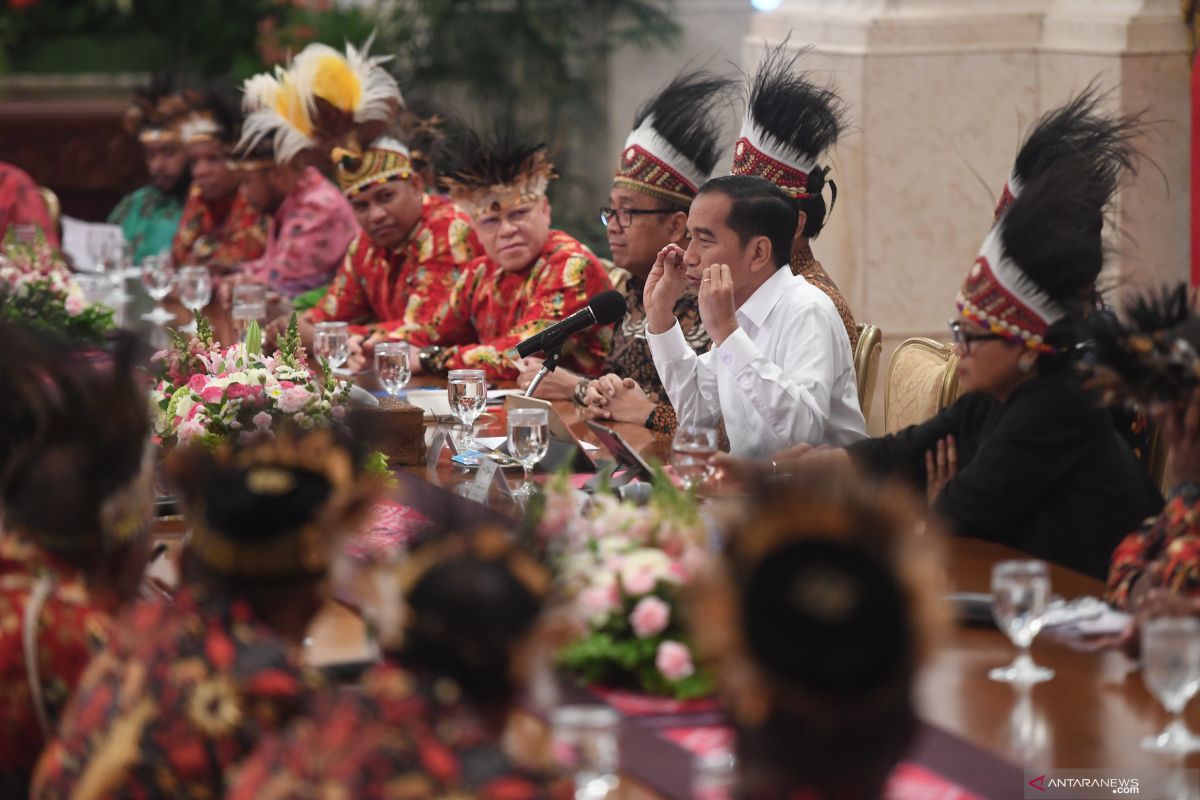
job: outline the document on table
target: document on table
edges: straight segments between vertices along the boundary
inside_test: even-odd
[[[426,419],[437,419],[454,418],[455,416],[450,406],[447,393],[444,389],[432,390],[425,390],[413,389],[408,391],[406,399],[409,403],[422,409]]]
[[[62,219],[62,250],[70,258],[75,270],[81,272],[96,272],[98,263],[108,254],[117,252],[116,248],[125,240],[120,226],[104,223],[90,223],[65,215]]]
[[[484,448],[493,449],[499,448],[507,442],[507,437],[476,437],[475,441]],[[597,446],[585,441],[578,441],[579,445],[586,451],[595,451],[601,449]]]

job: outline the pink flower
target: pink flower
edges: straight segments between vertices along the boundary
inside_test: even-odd
[[[207,381],[206,377],[201,374],[196,374],[191,376],[188,382],[188,387],[193,391],[198,393],[202,391],[206,385]]]
[[[586,621],[601,621],[618,606],[618,599],[615,584],[608,586],[592,586],[582,591],[579,595],[577,603],[580,614]]]
[[[302,387],[294,386],[292,388],[286,389],[278,399],[278,404],[281,411],[286,414],[292,414],[302,409],[312,399],[312,394]]]
[[[224,391],[221,386],[211,385],[206,387],[201,391],[200,396],[205,403],[219,403],[224,395]]]
[[[283,389],[289,389],[295,386],[295,382],[284,380],[279,381],[279,386]]]
[[[645,639],[654,636],[662,632],[670,621],[671,611],[667,603],[655,596],[648,596],[639,601],[629,616],[629,620],[637,637]]]
[[[69,316],[78,316],[86,309],[86,302],[80,294],[76,293],[69,293],[66,298],[65,303],[65,308]]]
[[[263,411],[254,415],[251,421],[257,428],[261,430],[269,428],[272,422],[272,417],[267,412]]]
[[[200,421],[193,419],[189,419],[180,426],[176,434],[179,444],[186,444],[192,439],[204,433],[204,428]]]
[[[694,672],[694,666],[689,649],[683,644],[677,641],[668,640],[661,643],[658,648],[655,661],[656,667],[668,680],[677,681],[691,676]]]
[[[226,390],[226,397],[232,400],[246,397],[250,393],[250,389],[245,384],[239,383],[231,383]]]
[[[334,419],[340,420],[344,419],[346,412],[344,407],[340,405],[336,405],[331,408],[331,413]]]

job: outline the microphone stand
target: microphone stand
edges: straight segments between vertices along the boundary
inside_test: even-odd
[[[526,397],[532,397],[540,384],[545,377],[557,367],[558,362],[561,357],[563,344],[561,343],[546,351],[546,358],[543,365],[530,384],[524,395]]]

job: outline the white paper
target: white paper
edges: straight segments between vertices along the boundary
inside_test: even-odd
[[[425,419],[436,419],[454,416],[452,412],[447,394],[444,390],[436,391],[408,391],[407,402],[424,410]]]
[[[490,449],[496,449],[507,443],[507,437],[476,437],[475,441],[485,448]],[[581,448],[586,451],[593,451],[601,449],[597,446],[585,441],[577,441]]]
[[[125,240],[120,226],[104,223],[89,223],[66,215],[62,219],[62,250],[70,259],[76,271],[83,272],[97,272],[98,264],[105,253],[112,252]]]
[[[523,395],[525,391],[515,388],[509,388],[505,389],[492,389],[487,391],[487,399],[493,401],[502,399],[511,395]]]

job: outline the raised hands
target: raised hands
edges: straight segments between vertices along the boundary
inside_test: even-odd
[[[685,270],[683,263],[684,250],[675,244],[668,244],[659,251],[644,288],[643,297],[647,318],[647,331],[652,334],[661,334],[671,329],[676,323],[674,307],[686,287]]]

